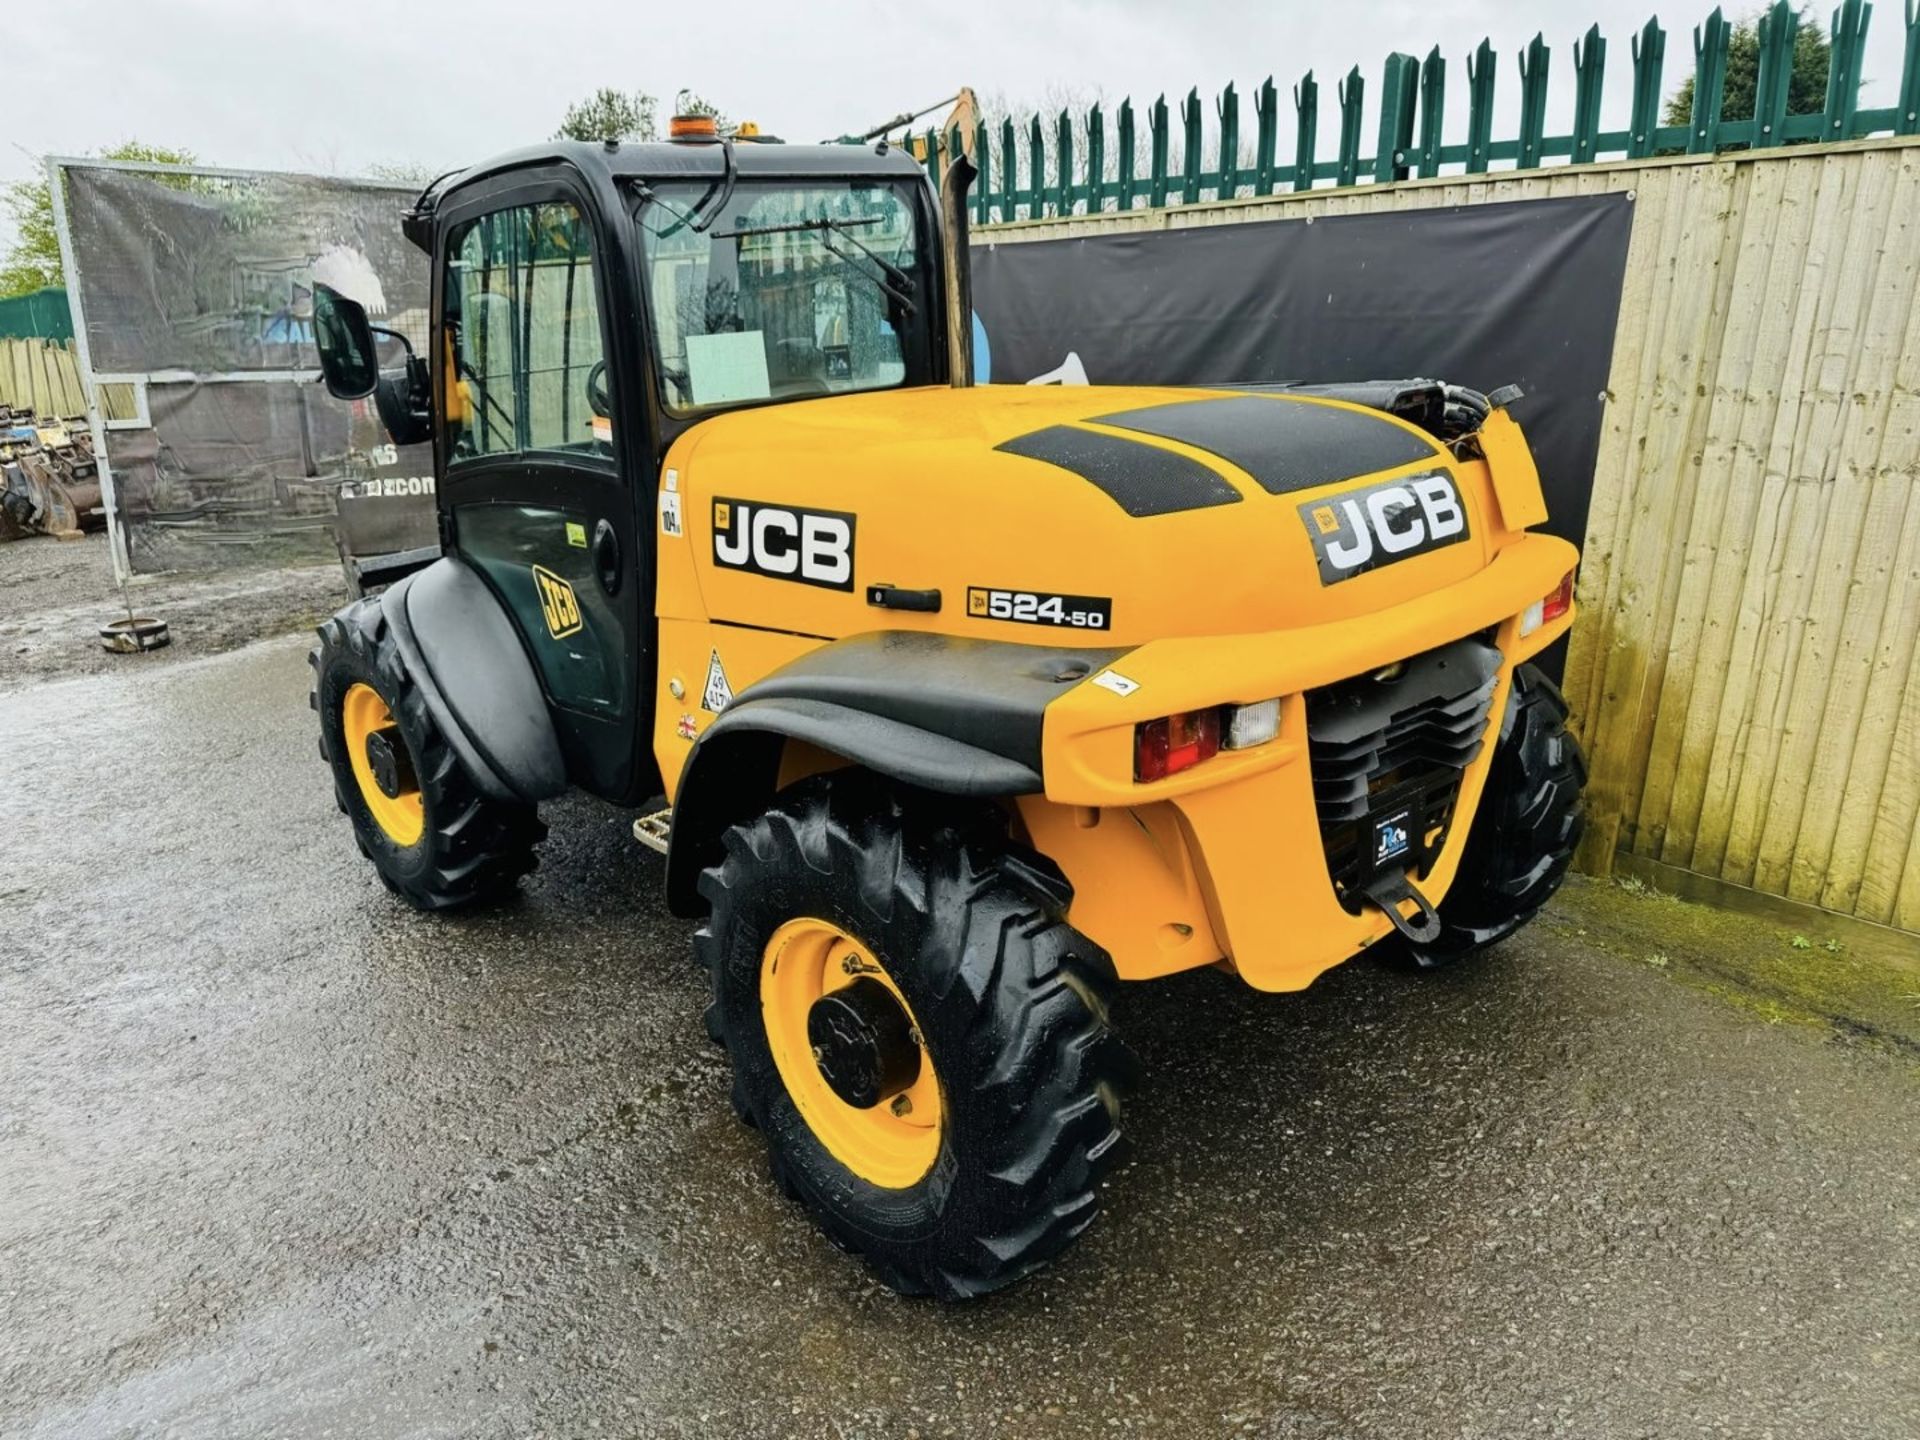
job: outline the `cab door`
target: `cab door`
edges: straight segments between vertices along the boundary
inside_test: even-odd
[[[620,800],[649,787],[638,740],[645,732],[640,671],[649,650],[650,594],[636,530],[635,482],[621,456],[645,453],[634,437],[616,436],[618,380],[608,323],[616,253],[596,230],[594,205],[563,173],[544,181],[517,180],[450,206],[442,234],[436,288],[443,328],[436,345],[441,366],[443,513],[449,517],[451,549],[478,571],[510,612],[542,682],[571,780],[594,793]]]

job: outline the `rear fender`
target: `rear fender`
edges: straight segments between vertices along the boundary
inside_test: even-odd
[[[822,645],[747,688],[701,736],[688,758],[676,790],[667,872],[668,905],[677,915],[699,914],[698,876],[720,856],[721,837],[730,826],[762,810],[779,788],[781,760],[789,742],[800,742],[913,787],[955,797],[996,798],[1041,793],[1041,733],[1046,705],[1124,652],[1108,649],[1069,649],[966,639],[918,632],[877,632]]]

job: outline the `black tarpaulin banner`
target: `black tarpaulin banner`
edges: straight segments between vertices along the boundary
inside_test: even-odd
[[[1487,390],[1517,382],[1527,394],[1513,409],[1533,444],[1551,512],[1547,529],[1579,543],[1584,532],[1632,218],[1632,200],[1613,194],[1001,244],[978,234],[972,248],[974,299],[993,380],[1174,384],[1347,381],[1425,376]]]
[[[213,567],[326,553],[336,538],[348,556],[432,546],[437,541],[430,448],[391,446],[367,402],[341,403],[324,392],[312,335],[311,287],[323,281],[364,304],[376,324],[405,335],[426,353],[429,296],[428,258],[404,239],[398,222],[412,187],[310,176],[222,171],[153,171],[76,163],[63,173],[75,265],[68,282],[80,300],[94,373],[145,376],[151,430],[115,429],[106,435],[121,525],[135,570]],[[397,366],[399,347],[388,341],[384,360]]]

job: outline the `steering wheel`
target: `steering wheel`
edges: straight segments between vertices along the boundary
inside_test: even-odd
[[[597,417],[610,418],[610,397],[606,381],[606,364],[603,358],[595,362],[589,370],[585,379],[586,398],[591,409]]]

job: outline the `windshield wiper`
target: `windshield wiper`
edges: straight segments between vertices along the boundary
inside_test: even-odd
[[[708,189],[695,204],[688,222],[695,233],[706,233],[716,219],[720,218],[735,190],[737,174],[732,140],[722,135],[720,142],[724,163],[723,177]]]
[[[784,233],[819,232],[823,234],[822,247],[858,274],[867,274],[854,265],[853,259],[824,238],[828,233],[843,237],[883,272],[883,277],[869,276],[899,304],[908,317],[916,313],[913,281],[903,270],[879,254],[852,233],[855,228],[880,223],[880,217],[849,219],[818,217],[808,220],[712,232],[712,239],[743,238]]]
[[[644,182],[635,182],[635,191],[644,203],[658,205],[674,217],[676,223],[657,233],[663,238],[671,236],[684,227],[704,235],[723,212],[734,191],[737,175],[730,141],[723,141],[726,166],[723,177],[713,182],[695,203],[691,212],[662,199]]]

